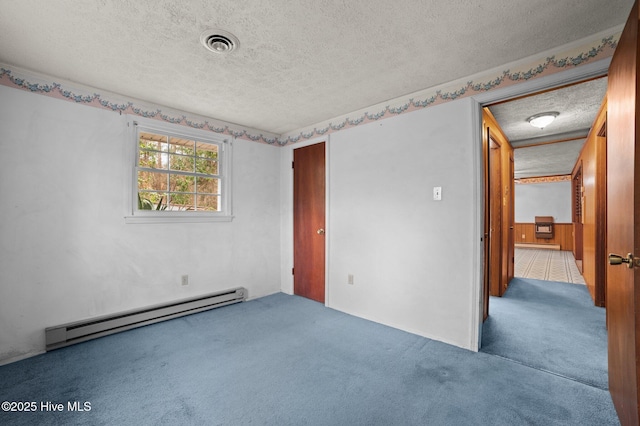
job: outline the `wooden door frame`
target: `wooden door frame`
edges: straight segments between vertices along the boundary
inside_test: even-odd
[[[471,299],[471,329],[470,348],[480,349],[482,337],[482,324],[484,293],[483,289],[484,267],[484,249],[483,251],[485,210],[484,201],[484,174],[482,140],[483,142],[482,110],[483,106],[542,91],[607,75],[611,58],[606,58],[588,64],[510,86],[475,95],[470,97],[472,112],[472,133],[475,183],[474,181],[474,199],[476,208],[474,218],[474,234],[478,238],[474,243],[474,267],[473,286],[474,290]]]
[[[509,202],[507,226],[508,237],[507,264],[507,284],[514,278],[515,270],[515,238],[514,234],[515,220],[515,185],[514,174],[515,168],[514,153],[512,149],[509,155],[509,172],[508,176],[509,186]]]
[[[583,245],[584,247],[583,229],[584,213],[582,203],[583,173],[583,167],[582,160],[579,160],[575,166],[571,176],[572,176],[571,184],[572,208],[573,238],[573,250],[574,258],[581,273],[583,273],[583,268],[582,264],[583,260]],[[578,205],[580,205],[580,209],[578,211]],[[579,194],[580,199],[577,199]]]
[[[506,290],[514,272],[514,242],[513,238],[514,226],[514,150],[489,108],[484,107],[482,111],[483,115],[483,169],[485,202],[484,221],[484,235],[483,248],[484,252],[483,273],[483,320],[487,319],[489,312],[489,295],[501,297]],[[498,226],[491,226],[496,221]]]
[[[597,171],[596,182],[598,197],[596,208],[596,222],[605,225],[597,227],[596,236],[596,250],[595,255],[596,261],[595,306],[606,307],[606,298],[607,278],[606,274],[607,268],[607,175],[607,124],[606,103],[603,108],[605,109],[603,122],[598,121],[596,124],[600,127],[594,129],[597,135],[596,142],[596,161],[598,165]]]
[[[488,263],[489,286],[490,295],[501,297],[504,291],[503,272],[504,218],[504,209],[502,203],[503,195],[503,148],[501,143],[497,138],[492,135],[491,126],[487,126],[488,172],[488,182],[489,192],[487,196],[488,204],[487,212],[490,216],[488,222],[489,226]],[[497,188],[497,193],[493,193],[493,188]],[[497,147],[492,147],[493,143]],[[497,178],[497,182],[493,181]]]
[[[481,232],[482,232],[481,240],[482,244],[482,285],[482,302],[481,317],[483,323],[488,317],[490,308],[489,304],[490,286],[489,263],[488,254],[490,251],[489,227],[490,229],[488,194],[490,193],[489,172],[488,168],[489,160],[489,146],[488,133],[485,129],[485,120],[484,113],[482,113],[482,146],[481,150],[482,162],[481,172],[482,176],[482,201],[483,211]]]
[[[287,202],[284,206],[282,235],[283,255],[281,261],[282,292],[294,295],[294,280],[292,272],[294,261],[293,256],[294,252],[293,195],[294,188],[292,163],[295,149],[325,142],[325,265],[325,306],[330,307],[329,264],[330,228],[331,230],[330,216],[330,134],[324,137],[316,138],[302,142],[290,144],[281,148],[283,151],[282,158],[283,176],[282,174],[283,183],[281,187],[286,190],[285,198]]]

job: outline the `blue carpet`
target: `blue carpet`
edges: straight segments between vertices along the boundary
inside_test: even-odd
[[[28,413],[0,412],[0,424],[23,425],[45,424],[138,425],[437,425],[603,425],[619,423],[607,391],[482,353],[475,353],[343,314],[301,297],[278,294],[157,324],[87,342],[0,367],[0,400],[64,403],[65,411],[57,413],[39,411]],[[66,408],[69,401],[90,402],[91,411],[69,412]]]
[[[490,315],[483,327],[482,352],[506,357],[532,367],[552,372],[603,389],[608,389],[607,337],[605,309],[599,307],[595,307],[586,287],[581,285],[521,278],[514,278],[502,298],[492,297],[490,301]]]

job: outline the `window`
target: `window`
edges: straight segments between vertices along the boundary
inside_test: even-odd
[[[165,123],[137,119],[130,122],[135,138],[135,157],[132,207],[127,222],[181,222],[231,220],[230,191],[230,169],[231,144],[228,138],[202,131]]]

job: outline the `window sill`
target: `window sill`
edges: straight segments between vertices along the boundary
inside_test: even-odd
[[[233,220],[233,216],[213,216],[203,215],[181,216],[162,216],[158,215],[150,216],[137,216],[129,215],[124,218],[126,224],[144,224],[167,223],[195,223],[218,222],[230,222]]]

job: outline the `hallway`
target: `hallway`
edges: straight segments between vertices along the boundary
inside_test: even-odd
[[[551,373],[601,389],[608,389],[607,362],[607,334],[604,308],[595,307],[585,286],[566,283],[515,277],[503,297],[490,297],[490,314],[483,327],[482,345],[481,352],[496,355],[533,368]]]
[[[495,355],[538,369],[602,389],[608,389],[607,366],[607,335],[604,309],[594,306],[583,279],[576,266],[572,251],[515,248],[515,275],[503,297],[490,297],[490,314],[484,324],[481,351]]]

